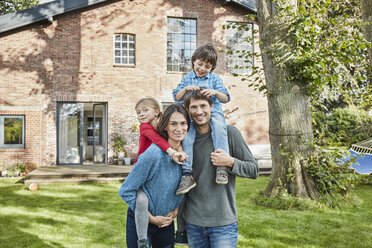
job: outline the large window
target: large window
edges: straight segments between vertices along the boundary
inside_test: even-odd
[[[115,34],[114,37],[114,64],[117,65],[135,65],[135,36],[130,34]]]
[[[0,116],[0,148],[4,148],[23,149],[25,148],[24,140],[25,140],[24,116]]]
[[[177,71],[186,72],[191,71],[191,57],[196,48],[196,20],[194,19],[172,18],[168,18],[167,39],[167,71]]]
[[[254,61],[252,56],[248,58],[245,57],[242,52],[244,51],[248,51],[252,53],[254,52],[253,47],[253,23],[245,23],[229,22],[228,25],[234,27],[227,29],[227,49],[228,49],[234,52],[228,55],[228,71],[231,73],[245,75],[250,73]]]

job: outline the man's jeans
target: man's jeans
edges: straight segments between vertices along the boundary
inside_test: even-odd
[[[216,248],[237,248],[238,232],[238,222],[232,224],[223,226],[211,227],[206,227],[198,226],[187,223],[187,232],[189,247],[192,248],[209,248],[207,247]]]

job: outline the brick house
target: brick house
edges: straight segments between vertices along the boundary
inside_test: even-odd
[[[254,1],[182,0],[56,0],[25,10],[0,16],[0,167],[18,162],[35,164],[39,166],[62,164],[111,163],[113,154],[113,138],[118,134],[125,138],[132,157],[136,156],[138,140],[137,123],[134,105],[141,97],[152,96],[164,107],[173,101],[171,92],[180,81],[185,72],[189,72],[191,54],[197,46],[209,42],[222,49],[228,46],[238,49],[258,49],[257,44],[243,44],[239,41],[247,35],[252,35],[251,31],[243,32],[222,29],[222,25],[232,22],[249,22],[245,15],[254,12]],[[268,144],[268,117],[266,97],[248,87],[248,83],[232,75],[235,63],[240,63],[239,58],[220,53],[216,73],[220,74],[231,95],[231,102],[223,105],[228,124],[237,125],[248,144]],[[249,23],[252,28],[257,29],[257,23]]]

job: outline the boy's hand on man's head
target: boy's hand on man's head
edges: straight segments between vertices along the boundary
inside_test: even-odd
[[[188,91],[199,90],[199,87],[195,85],[189,85],[184,88],[187,92]]]
[[[207,96],[210,97],[213,95],[215,95],[219,92],[213,89],[203,89],[201,92],[202,94]]]

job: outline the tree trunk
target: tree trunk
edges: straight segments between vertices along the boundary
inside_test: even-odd
[[[370,0],[361,0],[362,14],[364,23],[365,22],[369,22],[369,24],[364,27],[365,38],[370,42],[372,43],[372,1]],[[370,48],[368,49],[369,57],[369,62],[372,68],[372,48]]]
[[[291,43],[291,39],[288,35],[288,21],[283,17],[278,16],[277,9],[277,4],[283,4],[284,1],[261,0],[256,0],[256,4],[258,15],[262,55],[266,81],[269,115],[269,129],[273,166],[271,178],[265,192],[266,196],[272,197],[284,190],[296,197],[317,199],[320,194],[315,185],[313,180],[304,168],[301,162],[301,156],[306,156],[308,152],[308,143],[313,138],[311,117],[309,100],[305,93],[305,83],[288,80],[289,71],[284,67],[279,67],[274,63],[272,54],[264,52],[279,42]],[[286,3],[296,6],[297,0],[287,0]],[[287,152],[290,156],[281,155],[280,150]]]

